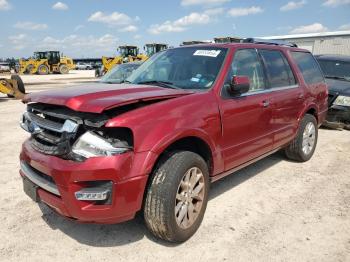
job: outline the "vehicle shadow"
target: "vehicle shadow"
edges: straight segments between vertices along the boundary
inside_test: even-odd
[[[283,152],[279,151],[246,167],[215,182],[211,186],[209,200],[213,199],[227,191],[232,189],[240,184],[266,170],[283,160],[293,162],[292,160],[288,160],[285,156]]]
[[[154,242],[163,246],[170,247],[176,246],[179,244],[174,244],[155,238],[147,229],[143,221],[142,215],[138,214],[136,216],[133,220],[119,224],[110,225],[88,224],[79,223],[73,220],[62,217],[46,205],[41,203],[39,206],[43,214],[42,219],[54,230],[60,230],[68,236],[83,244],[96,247],[105,247],[120,246],[139,241],[145,237]],[[242,183],[281,161],[286,159],[282,154],[278,152],[247,167],[212,184],[209,197],[209,201],[229,190],[230,190]]]

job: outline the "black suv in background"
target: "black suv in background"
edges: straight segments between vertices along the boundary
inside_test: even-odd
[[[350,56],[322,55],[316,56],[316,58],[318,61],[325,76],[329,89],[329,108],[327,118],[323,125],[333,128],[344,128],[350,130]]]

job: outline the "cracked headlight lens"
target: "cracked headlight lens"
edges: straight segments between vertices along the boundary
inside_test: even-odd
[[[86,158],[101,156],[110,156],[124,153],[132,149],[126,146],[124,147],[115,146],[104,138],[98,135],[91,132],[87,132],[81,136],[74,144],[72,150],[74,153],[82,156]]]

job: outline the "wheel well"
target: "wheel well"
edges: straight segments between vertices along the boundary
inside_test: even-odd
[[[315,118],[318,123],[318,118],[316,109],[312,108],[311,108],[305,113],[308,114],[313,115]]]
[[[198,154],[204,159],[208,166],[209,174],[212,174],[213,168],[213,161],[211,149],[207,143],[201,139],[197,137],[185,137],[174,142],[167,147],[158,157],[153,166],[152,171],[149,175],[143,198],[142,209],[143,210],[145,202],[147,192],[149,188],[152,179],[152,175],[156,169],[159,165],[166,157],[171,155],[171,152],[178,150],[184,150],[193,152]]]
[[[213,162],[211,149],[207,143],[201,139],[197,137],[186,137],[176,141],[171,144],[162,152],[158,158],[154,167],[155,168],[160,160],[171,152],[173,151],[182,150],[190,151],[196,153],[202,157],[205,161],[207,164],[209,169],[209,173],[211,174],[213,169]]]

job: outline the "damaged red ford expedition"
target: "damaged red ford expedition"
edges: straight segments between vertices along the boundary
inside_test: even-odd
[[[25,99],[27,110],[23,115],[21,126],[32,135],[24,142],[20,158],[21,174],[25,191],[33,200],[43,202],[62,215],[82,222],[103,223],[116,223],[132,219],[138,211],[142,210],[146,225],[155,236],[174,242],[182,242],[191,237],[201,224],[207,204],[210,183],[277,151],[283,149],[289,159],[302,162],[309,160],[313,154],[317,143],[318,128],[325,119],[327,108],[327,87],[319,67],[311,53],[291,45],[250,40],[245,43],[196,45],[170,49],[154,55],[133,72],[123,84],[93,84],[29,94]]]

